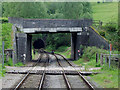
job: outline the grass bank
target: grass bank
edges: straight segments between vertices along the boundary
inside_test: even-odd
[[[103,72],[100,74],[94,75],[94,74],[90,76],[93,81],[94,81],[104,88],[118,88],[118,68],[115,66],[111,65],[110,69],[108,64],[105,64],[105,60],[104,59],[104,63],[101,67],[100,63],[100,58],[99,61],[96,65],[96,58],[95,60],[96,56],[96,53],[104,53],[109,54],[109,51],[102,49],[101,49],[94,47],[86,47],[88,48],[84,48],[84,53],[82,57],[83,58],[78,59],[80,60],[74,61],[72,61],[76,64],[82,66],[84,66],[87,71],[88,69],[89,68],[93,68],[100,67],[102,68],[99,70],[92,70],[98,72]],[[118,54],[118,51],[113,51],[112,53]]]
[[[107,3],[102,3],[102,2],[98,4],[98,3],[95,2],[90,4],[92,4],[93,15],[93,19],[96,20],[100,20],[106,23],[111,22],[109,21],[116,22],[117,24],[118,20],[118,3],[117,2],[113,2],[109,3],[111,2]]]
[[[90,76],[93,81],[94,81],[104,88],[118,88],[118,69],[116,68],[111,68],[113,67],[109,68],[108,65],[106,66],[107,65],[103,66],[102,65],[102,69],[98,71],[103,73],[95,75],[92,75]]]

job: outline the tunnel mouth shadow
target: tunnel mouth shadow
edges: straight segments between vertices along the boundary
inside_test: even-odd
[[[45,48],[45,43],[42,39],[38,39],[34,41],[33,44],[34,49],[38,49]]]

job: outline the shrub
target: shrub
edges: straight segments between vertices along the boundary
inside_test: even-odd
[[[117,30],[117,24],[116,24],[112,22],[108,23],[103,27],[107,32],[116,32]]]
[[[8,18],[2,18],[1,21],[2,19],[2,23],[8,23]]]
[[[91,59],[95,59],[96,55],[96,53],[100,53],[98,54],[103,53],[107,53],[107,51],[103,49],[99,49],[99,48],[92,46],[94,47],[86,47],[84,50],[84,52],[82,58],[89,60]],[[89,53],[88,54],[88,52],[89,52]]]
[[[9,60],[6,64],[6,65],[11,66],[13,66],[13,62],[11,58],[9,58]]]
[[[100,35],[104,37],[105,37],[105,32],[106,31],[102,30],[98,32],[100,33]]]
[[[103,27],[106,31],[105,36],[108,41],[111,41],[109,42],[113,45],[114,49],[118,49],[119,47],[119,43],[118,45],[119,41],[118,41],[120,37],[119,38],[118,31],[119,31],[118,28],[117,24],[110,22],[112,23],[107,24]]]
[[[11,38],[12,30],[12,24],[8,23],[4,23],[3,25],[2,23],[2,39],[5,43],[5,49],[11,48],[12,46],[12,36]]]

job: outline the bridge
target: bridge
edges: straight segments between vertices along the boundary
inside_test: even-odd
[[[32,60],[32,35],[30,34],[47,33],[71,33],[71,59],[73,60],[77,60],[79,58],[78,51],[80,49],[80,45],[87,46],[95,46],[99,47],[103,46],[105,48],[103,49],[108,49],[109,45],[108,42],[97,33],[92,26],[93,21],[90,19],[71,20],[63,19],[31,19],[17,18],[9,17],[9,23],[12,23],[13,25],[12,27],[14,34],[13,46],[14,50],[13,58],[16,63],[19,61],[25,62],[28,61]],[[24,57],[25,56],[27,57]]]

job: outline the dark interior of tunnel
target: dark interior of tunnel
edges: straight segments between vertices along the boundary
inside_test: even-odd
[[[33,45],[34,49],[38,49],[45,48],[45,44],[43,40],[42,39],[38,39],[34,41]]]

